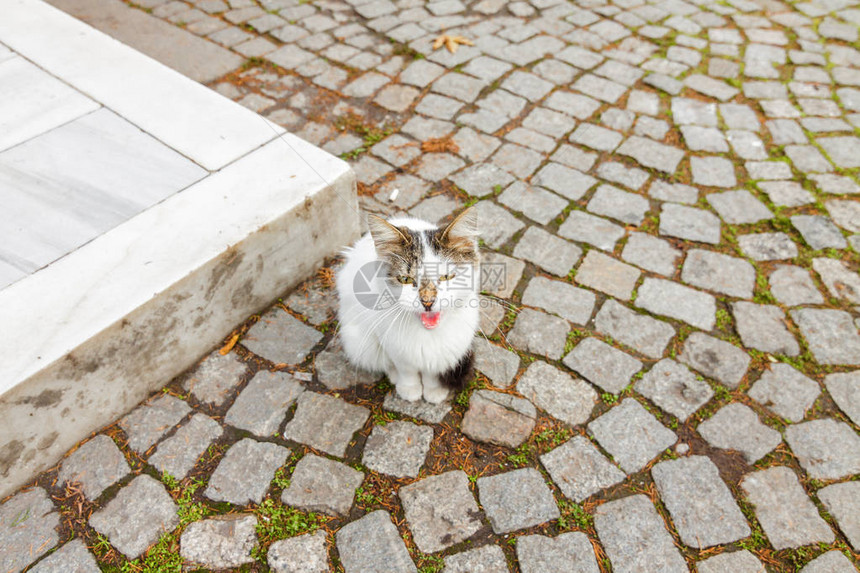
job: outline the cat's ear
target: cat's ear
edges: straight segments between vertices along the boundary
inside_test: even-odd
[[[398,251],[411,244],[411,238],[409,234],[378,216],[370,214],[367,220],[370,232],[378,255],[390,254]]]
[[[478,234],[478,229],[477,210],[473,207],[469,207],[458,215],[442,232],[439,239],[441,244],[450,250],[473,251],[476,249]]]

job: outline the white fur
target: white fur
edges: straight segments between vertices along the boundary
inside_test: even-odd
[[[432,279],[437,286],[437,297],[431,310],[441,310],[441,320],[435,329],[425,329],[419,317],[421,308],[416,285],[397,285],[401,291],[398,301],[382,311],[368,308],[359,301],[354,288],[356,276],[364,266],[378,260],[372,236],[368,233],[345,252],[346,262],[337,275],[336,283],[340,302],[339,312],[340,334],[346,355],[353,364],[368,371],[386,373],[401,398],[412,401],[422,398],[432,403],[442,402],[449,392],[439,384],[439,376],[457,365],[470,348],[479,323],[479,310],[477,290],[478,266],[464,265],[457,267],[455,279],[448,281],[437,280],[453,268],[450,263],[433,256],[425,244],[425,258],[419,270],[419,275]],[[434,225],[418,219],[390,219],[390,223],[417,231],[435,229]],[[370,283],[372,293],[381,294],[389,287],[383,272]]]

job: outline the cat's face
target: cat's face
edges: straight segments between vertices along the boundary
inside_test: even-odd
[[[397,298],[396,304],[404,310],[415,314],[426,329],[436,328],[448,311],[469,304],[474,304],[474,294],[477,290],[478,274],[477,223],[474,209],[467,209],[446,227],[441,229],[414,230],[404,226],[395,226],[379,218],[372,218],[369,222],[377,253],[386,264],[387,279],[392,287],[388,290]]]

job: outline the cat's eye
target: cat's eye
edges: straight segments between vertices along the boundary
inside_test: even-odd
[[[412,278],[408,276],[399,276],[398,275],[397,280],[400,284],[413,284],[414,282]]]
[[[452,279],[456,276],[456,274],[452,272],[453,273],[446,274],[439,277],[439,281],[448,281]]]

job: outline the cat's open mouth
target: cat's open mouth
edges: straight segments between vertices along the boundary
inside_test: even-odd
[[[441,311],[432,311],[430,312],[424,312],[420,313],[420,318],[423,325],[426,329],[433,329],[437,327],[441,318]]]

